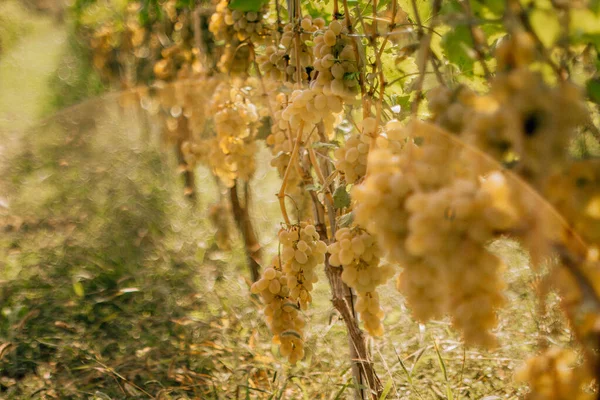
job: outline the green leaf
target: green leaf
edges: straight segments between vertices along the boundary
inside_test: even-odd
[[[310,184],[305,186],[304,185],[304,189],[308,191],[312,191],[319,192],[322,188],[323,187],[319,184]]]
[[[84,297],[85,293],[84,287],[83,286],[81,282],[77,281],[74,281],[76,282],[73,282],[73,289],[75,293],[78,297]]]
[[[261,7],[267,2],[264,0],[231,0],[228,7],[233,10],[237,10],[245,12],[251,12],[249,11],[257,12],[261,10]]]
[[[335,149],[339,147],[339,144],[336,142],[329,142],[331,143],[323,142],[316,142],[312,144],[312,148],[317,149]]]
[[[351,212],[340,217],[337,224],[338,228],[341,228],[348,227],[353,224],[354,218],[354,214]]]
[[[438,362],[443,373],[444,378],[446,385],[446,399],[449,400],[453,400],[454,397],[448,377],[447,369],[444,361],[438,346],[437,341],[434,341],[434,346],[437,356]]]
[[[432,1],[428,0],[415,0],[417,10],[419,14],[420,19],[424,26],[428,26],[432,15]],[[412,2],[414,0],[399,0],[399,4],[401,9],[408,13],[409,17],[413,22],[417,21]]]
[[[348,382],[344,384],[336,395],[336,398],[335,396],[334,400],[338,400],[342,398],[343,397],[341,397],[344,392],[349,385],[349,382]]]
[[[337,187],[333,195],[334,205],[334,207],[339,209],[342,208],[347,207],[350,205],[351,199],[349,194],[346,190],[346,186],[340,186],[338,187]]]
[[[590,100],[597,104],[600,104],[600,78],[593,78],[589,80],[588,80],[586,84],[586,89],[588,97]]]
[[[458,67],[462,71],[472,71],[474,62],[471,53],[473,45],[471,34],[469,28],[465,25],[459,25],[448,31],[442,39],[441,45],[447,59]]]
[[[259,125],[256,137],[257,139],[262,140],[266,139],[271,133],[272,124],[272,120],[271,117],[267,116],[263,118],[262,118],[260,122],[262,123]]]
[[[177,0],[176,4],[176,8],[179,9],[185,9],[183,8],[192,9],[195,5],[195,0]]]
[[[391,380],[390,378],[386,383],[386,385],[385,385],[381,395],[379,398],[379,400],[385,400],[389,394],[392,388],[393,382],[392,378]]]
[[[346,72],[343,77],[344,80],[353,80],[358,79],[359,75],[359,73],[357,72]]]
[[[553,10],[533,9],[530,14],[529,19],[533,29],[538,36],[545,47],[551,47],[556,41],[560,35],[561,25],[557,13]]]

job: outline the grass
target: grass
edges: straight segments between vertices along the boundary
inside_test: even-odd
[[[34,28],[34,24],[27,17],[27,10],[18,3],[14,1],[0,1],[0,55],[9,51],[17,45],[22,38],[31,32]]]
[[[0,138],[10,138],[0,152],[0,230],[0,397],[4,399],[40,398],[89,399],[155,398],[160,399],[351,399],[353,391],[344,326],[333,309],[324,276],[315,291],[308,317],[307,357],[293,367],[279,357],[255,302],[249,295],[243,251],[236,236],[232,252],[220,251],[214,240],[215,229],[207,222],[209,206],[218,199],[217,189],[207,170],[198,169],[199,205],[194,209],[184,199],[171,149],[162,144],[154,127],[149,133],[140,111],[118,109],[115,95],[110,94],[70,108],[37,125],[32,124],[51,103],[59,56],[66,48],[64,30],[35,15],[35,29],[0,60],[0,81],[10,83],[0,95]],[[369,339],[377,369],[389,399],[522,399],[526,389],[512,380],[513,372],[542,342],[569,345],[572,340],[553,296],[549,300],[548,314],[539,316],[534,288],[540,273],[529,268],[527,258],[515,243],[504,239],[491,247],[507,261],[508,305],[499,315],[500,348],[490,352],[465,348],[447,320],[416,324],[392,281],[382,289],[381,301],[386,313],[386,337]],[[272,255],[276,250],[273,238],[281,220],[275,195],[279,182],[268,165],[269,155],[262,149],[252,193],[255,202],[252,211],[263,247]]]
[[[18,43],[3,52],[0,58],[0,76],[2,80],[2,87],[0,95],[0,139],[2,143],[16,135],[21,130],[34,123],[36,119],[48,111],[48,105],[52,96],[48,81],[49,77],[56,71],[56,67],[59,61],[66,36],[63,28],[59,26],[49,17],[36,14],[26,8],[17,0],[6,0],[0,3],[0,15],[5,16],[4,11],[8,9],[13,10],[9,16],[15,25],[29,27],[22,33]]]

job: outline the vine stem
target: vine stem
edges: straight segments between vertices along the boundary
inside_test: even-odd
[[[244,243],[244,248],[251,273],[252,282],[257,282],[260,278],[260,264],[262,260],[262,249],[260,245],[254,228],[249,213],[250,196],[247,183],[242,184],[242,192],[244,199],[244,204],[242,205],[239,198],[240,186],[236,181],[234,186],[229,189],[230,197],[234,219],[242,235]]]
[[[357,69],[359,73],[359,84],[361,92],[362,105],[363,109],[363,116],[368,115],[370,107],[367,94],[365,87],[365,79],[364,72],[360,64],[361,57],[357,40],[357,38],[352,36],[353,32],[353,28],[352,23],[350,18],[350,14],[348,5],[347,0],[343,0],[344,11],[345,15],[346,26],[348,31],[349,36],[352,38],[351,42],[352,42],[356,60],[357,64]]]
[[[418,27],[418,37],[421,44],[421,52],[420,57],[422,58],[419,64],[419,75],[415,90],[417,94],[411,106],[411,113],[415,116],[423,96],[422,91],[426,69],[431,53],[430,47],[432,34],[430,33],[425,35],[421,21],[417,5],[416,0],[412,0],[412,7]],[[432,31],[436,22],[437,16],[441,8],[441,0],[434,0],[433,9],[432,25],[429,30]]]
[[[324,189],[327,200],[333,205],[333,197],[329,187],[326,186],[326,181],[317,159],[313,148],[308,145],[307,149],[311,163],[320,182]]]
[[[485,55],[482,48],[479,40],[475,31],[474,19],[471,7],[470,0],[462,0],[461,3],[463,9],[467,15],[470,35],[473,42],[473,49],[476,54],[484,73],[485,78],[488,79],[491,77],[491,73],[485,61]]]
[[[290,172],[292,167],[295,163],[295,160],[298,154],[304,126],[304,121],[301,121],[300,124],[295,142],[292,151],[289,162],[286,168],[279,193],[278,192],[278,197],[283,218],[285,222],[288,226],[291,225],[290,221],[285,204],[285,191],[289,177]]]

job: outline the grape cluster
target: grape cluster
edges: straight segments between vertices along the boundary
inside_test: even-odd
[[[313,56],[312,47],[307,45],[312,39],[314,33],[325,26],[325,21],[321,18],[317,18],[313,20],[311,16],[305,16],[300,22],[300,24],[289,23],[284,26],[279,46],[273,45],[266,47],[265,53],[258,57],[258,61],[262,72],[268,77],[274,80],[296,82],[297,80],[297,71],[296,69],[299,64],[302,69],[302,82],[307,82],[309,78],[307,68],[311,67],[313,63]],[[299,47],[297,50],[295,36],[299,36]]]
[[[428,107],[432,114],[432,120],[437,124],[455,133],[459,133],[463,130],[465,123],[469,119],[473,106],[473,102],[476,94],[471,90],[463,86],[461,86],[454,90],[444,86],[439,86],[427,92]]]
[[[237,10],[231,10],[229,7],[229,0],[221,0],[216,7],[215,13],[212,14],[209,26],[209,31],[214,35],[217,40],[223,40],[230,42],[236,39],[241,42],[247,40],[258,40],[264,29],[263,22],[265,10],[257,12],[252,11],[244,12]]]
[[[513,36],[504,39],[497,49],[498,73],[491,82],[490,92],[485,95],[477,95],[469,89],[462,87],[452,90],[443,86],[433,89],[428,93],[428,103],[435,123],[459,135],[466,142],[476,146],[507,166],[513,168],[522,176],[539,189],[542,185],[541,176],[558,173],[569,159],[567,149],[576,131],[576,126],[585,122],[586,110],[580,90],[570,82],[560,82],[554,87],[548,86],[540,73],[532,71],[528,66],[535,58],[534,41],[528,33],[516,32]]]
[[[233,186],[235,179],[249,180],[255,171],[255,161],[254,157],[257,150],[254,138],[255,131],[254,126],[259,117],[255,106],[244,98],[240,91],[227,85],[221,85],[216,90],[209,108],[210,112],[214,114],[214,121],[217,138],[211,144],[209,155],[209,164],[217,176],[229,187]]]
[[[290,291],[289,298],[298,303],[303,310],[307,308],[308,304],[312,302],[311,292],[313,288],[313,284],[318,281],[317,266],[324,262],[327,246],[324,241],[319,240],[319,236],[313,224],[302,223],[299,225],[293,226],[289,229],[284,229],[279,232],[279,239],[281,246],[281,257],[283,264],[282,270],[286,277],[287,281],[287,286]]]
[[[549,177],[545,183],[543,189],[545,196],[553,205],[569,222],[576,232],[582,236],[589,243],[600,243],[600,159],[588,159],[586,160],[572,160],[561,172]]]
[[[315,57],[314,65],[315,83],[315,87],[322,88],[323,94],[327,96],[331,94],[344,98],[352,98],[356,95],[358,87],[358,81],[357,77],[358,65],[351,39],[347,35],[347,30],[344,25],[344,21],[334,20],[329,25],[322,35],[316,36],[314,40],[315,45],[313,50]]]
[[[529,400],[590,400],[595,398],[594,393],[584,391],[584,386],[589,384],[592,379],[585,365],[577,365],[577,356],[573,351],[557,348],[550,348],[540,355],[536,357],[529,359],[526,363],[517,373],[517,380],[528,383],[530,387],[530,392],[525,399]]]
[[[288,358],[293,365],[304,357],[304,333],[305,321],[299,311],[299,308],[296,302],[290,298],[290,291],[287,285],[288,278],[282,271],[278,258],[275,258],[271,267],[265,269],[260,280],[254,283],[251,287],[251,292],[255,294],[259,294],[265,304],[264,310],[266,321],[274,336],[272,340],[280,345],[280,351],[281,355]]]
[[[336,161],[335,168],[343,174],[347,183],[352,184],[358,181],[366,174],[368,155],[370,147],[371,138],[375,131],[375,119],[371,117],[364,119],[362,123],[363,134],[356,134],[347,139],[343,147],[338,148],[334,153]]]
[[[274,81],[284,81],[288,78],[292,78],[296,68],[288,64],[288,59],[289,57],[286,50],[278,47],[274,45],[266,46],[265,52],[257,57],[257,61],[260,67],[261,73],[263,73],[265,77]]]
[[[566,150],[575,133],[575,127],[585,121],[586,113],[580,90],[570,82],[563,82],[553,88],[546,84],[540,74],[521,67],[503,75],[497,76],[492,85],[490,94],[498,106],[495,112],[503,121],[504,127],[508,132],[503,135],[511,138],[510,147],[518,156],[517,171],[537,186],[539,185],[539,176],[555,172],[568,160],[569,156]],[[488,131],[485,126],[480,125],[477,134],[484,139]]]
[[[529,33],[518,30],[511,36],[504,37],[496,49],[495,56],[498,64],[497,68],[499,72],[506,72],[516,68],[527,67],[535,58],[535,42],[533,38]]]
[[[503,267],[501,261],[486,251],[485,245],[500,233],[511,229],[516,222],[516,211],[512,208],[509,188],[502,173],[479,170],[476,162],[465,163],[464,154],[443,141],[432,125],[415,122],[405,130],[404,136],[419,137],[422,142],[418,145],[411,139],[396,153],[388,149],[377,149],[369,159],[370,173],[360,185],[355,186],[351,195],[356,202],[355,209],[356,221],[377,237],[382,248],[404,268],[397,285],[412,306],[415,317],[422,320],[447,314],[452,315],[454,324],[461,330],[466,341],[471,344],[493,345],[495,339],[489,332],[496,324],[495,309],[503,303],[502,291],[504,286],[500,273]],[[393,137],[402,136],[394,122]]]
[[[389,264],[380,265],[381,251],[374,237],[359,227],[341,228],[335,234],[336,241],[328,246],[328,251],[331,255],[329,259],[330,266],[343,266],[343,271],[341,277],[344,282],[358,293],[357,309],[364,321],[366,330],[372,335],[379,336],[383,334],[383,328],[381,321],[384,315],[379,304],[379,297],[376,291],[377,287],[387,282],[395,274],[393,269]]]
[[[281,115],[287,104],[287,96],[283,93],[276,93],[271,104],[273,112],[271,128],[271,132],[266,139],[266,143],[269,147],[274,157],[269,164],[278,170],[280,177],[283,177],[290,161],[291,157],[291,153],[294,146],[293,139],[289,134],[288,123],[282,119]],[[306,207],[308,201],[305,190],[303,190],[303,179],[301,175],[302,171],[299,167],[292,166],[288,174],[287,186],[286,193],[292,197],[296,205],[303,211]],[[297,158],[296,162],[298,166],[302,163]]]
[[[283,121],[290,124],[293,132],[297,132],[301,124],[304,124],[303,132],[307,135],[312,131],[316,124],[323,121],[326,132],[330,133],[333,129],[334,124],[336,120],[336,114],[339,114],[343,109],[343,100],[340,96],[333,94],[326,95],[321,88],[314,87],[301,90],[301,89],[294,90],[290,96],[288,105],[283,111],[281,116]]]
[[[181,146],[181,151],[184,156],[186,163],[192,167],[198,163],[202,163],[206,161],[209,153],[209,146],[207,146],[207,140],[201,140],[197,141],[184,141]]]

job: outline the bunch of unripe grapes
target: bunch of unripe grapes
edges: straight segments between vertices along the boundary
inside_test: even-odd
[[[239,10],[231,10],[229,7],[229,0],[222,0],[217,4],[215,13],[212,14],[209,26],[209,31],[214,35],[217,40],[222,40],[229,41],[234,38],[240,41],[251,40],[258,40],[264,28],[263,24],[264,10],[243,12]]]
[[[344,175],[345,181],[351,185],[361,179],[366,173],[368,157],[372,135],[375,135],[375,119],[371,117],[362,120],[362,134],[356,134],[347,139],[343,147],[336,149],[334,156],[336,160],[335,164],[335,168]]]
[[[358,296],[356,308],[364,321],[366,330],[373,336],[379,336],[383,334],[383,327],[381,323],[384,315],[379,303],[379,297],[376,291],[378,287],[386,283],[394,274],[394,268],[387,264],[381,265],[380,260],[382,253],[374,237],[362,229],[356,226],[351,228],[340,228],[335,235],[335,242],[328,246],[328,251],[331,255],[329,259],[330,266],[343,266],[342,281],[357,292]]]
[[[540,355],[531,359],[527,360],[525,365],[517,372],[517,380],[528,383],[530,387],[530,392],[526,397],[527,400],[591,400],[597,397],[590,391],[586,391],[585,386],[590,384],[592,379],[588,370],[585,365],[577,365],[577,356],[573,351],[559,348],[550,348]]]
[[[315,45],[313,51],[315,58],[314,64],[315,86],[322,88],[324,95],[333,94],[343,98],[352,98],[356,95],[358,86],[357,71],[358,73],[358,63],[356,58],[355,51],[350,39],[347,35],[347,30],[344,25],[344,21],[334,20],[329,25],[322,35],[316,36],[314,40]]]
[[[404,268],[397,286],[407,298],[416,318],[423,320],[449,313],[469,344],[489,346],[494,345],[494,338],[489,332],[496,324],[495,310],[503,303],[503,283],[500,273],[503,267],[501,261],[487,251],[485,245],[500,233],[511,229],[517,219],[516,212],[511,205],[510,190],[501,172],[477,171],[477,163],[469,163],[474,169],[465,169],[461,160],[462,153],[455,151],[436,134],[437,127],[415,121],[408,129],[410,137],[421,137],[419,146],[410,139],[398,153],[385,149],[377,150],[369,160],[370,173],[361,184],[353,189],[356,221],[377,237],[383,249]],[[488,174],[483,180],[479,177]]]
[[[251,293],[260,295],[265,305],[264,311],[266,321],[274,336],[272,340],[280,345],[280,352],[282,356],[287,357],[293,365],[304,357],[304,328],[306,324],[300,312],[296,301],[290,299],[290,291],[287,285],[288,278],[282,271],[278,258],[276,257],[269,268],[265,269],[260,280],[254,283],[251,287]]]
[[[279,239],[281,246],[281,259],[283,263],[282,269],[287,281],[287,286],[290,291],[289,298],[298,303],[301,309],[305,310],[312,301],[311,293],[313,286],[318,280],[317,267],[323,264],[327,247],[326,242],[321,241],[314,225],[306,223],[302,223],[287,229],[282,229],[279,233]]]

